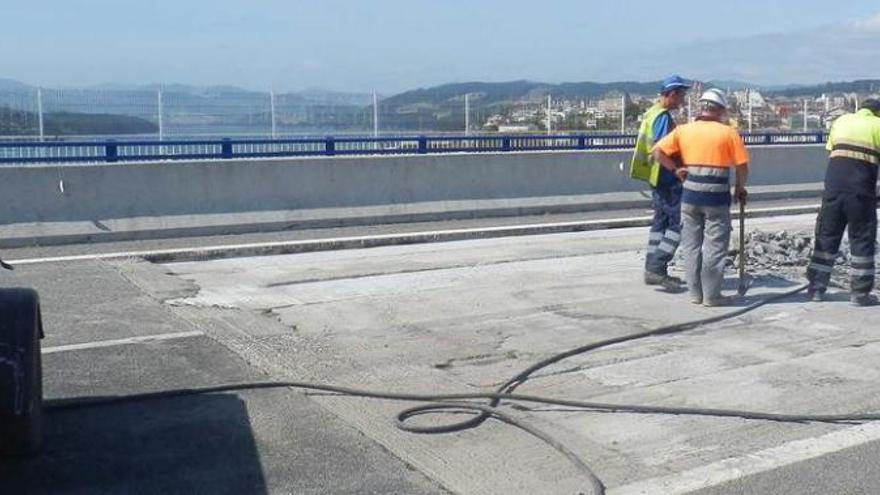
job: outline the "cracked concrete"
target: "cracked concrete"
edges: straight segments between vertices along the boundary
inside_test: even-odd
[[[639,283],[645,231],[639,229],[478,241],[165,265],[168,269],[202,289],[170,303],[190,318],[213,321],[217,338],[279,378],[308,379],[379,389],[453,392],[490,389],[539,359],[590,341],[718,313],[724,309],[693,307],[680,295],[661,294]],[[769,306],[738,319],[673,337],[659,337],[613,347],[572,359],[534,375],[521,392],[611,402],[798,412],[840,412],[846,410],[877,410],[880,347],[872,329],[880,324],[880,316],[868,307],[860,313],[834,301],[807,306],[793,299]],[[526,420],[552,433],[589,461],[608,484],[623,493],[673,473],[681,473],[803,439],[817,438],[845,427],[825,424],[786,425],[730,419],[589,413],[559,408],[526,406],[513,409]],[[577,493],[583,482],[566,463],[540,444],[495,424],[452,436],[415,436],[398,433],[389,420],[401,405],[322,395],[314,399],[428,475],[459,493]],[[758,276],[749,297],[791,288],[791,281]],[[767,229],[807,227],[815,218],[751,221]],[[805,476],[806,484],[780,485],[777,493],[821,493],[822,483]],[[664,480],[662,493],[679,493]]]

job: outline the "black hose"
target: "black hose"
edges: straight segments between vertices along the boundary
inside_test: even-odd
[[[781,414],[739,410],[701,408],[663,407],[647,405],[619,404],[562,399],[513,393],[535,372],[565,359],[597,349],[649,337],[679,333],[739,316],[769,303],[804,291],[808,287],[804,285],[791,290],[769,296],[736,310],[710,317],[661,327],[654,329],[595,342],[557,354],[533,364],[504,383],[494,393],[417,394],[368,390],[308,382],[282,381],[241,383],[153,392],[123,396],[47,400],[44,407],[46,411],[55,412],[130,402],[188,396],[210,393],[273,388],[295,388],[377,399],[422,402],[428,403],[406,409],[397,414],[396,427],[408,432],[433,434],[459,431],[477,426],[489,418],[494,418],[517,427],[540,439],[563,455],[588,478],[595,494],[605,494],[605,487],[587,464],[563,444],[542,431],[500,411],[498,407],[502,401],[533,403],[568,407],[591,411],[621,412],[643,414],[690,415],[725,417],[784,422],[856,422],[880,420],[880,413],[824,414]],[[415,426],[406,421],[414,416],[451,410],[475,412],[474,417],[464,421],[435,426]],[[488,404],[476,404],[473,400],[489,400]]]

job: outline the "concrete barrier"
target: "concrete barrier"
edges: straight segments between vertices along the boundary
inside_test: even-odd
[[[370,223],[370,218],[398,214],[397,222],[416,212],[443,218],[444,213],[472,211],[471,216],[479,216],[480,210],[500,209],[515,213],[524,205],[531,205],[534,212],[548,211],[559,204],[571,211],[590,208],[590,195],[622,193],[644,190],[644,185],[625,176],[631,151],[611,151],[501,153],[391,156],[375,157],[364,156],[222,161],[125,163],[121,164],[0,167],[0,189],[5,205],[0,211],[2,245],[22,244],[12,238],[51,237],[49,230],[84,224],[89,226],[91,237],[112,239],[136,238],[138,232],[151,237],[163,230],[178,235],[235,232],[230,226],[254,225],[251,231],[295,226],[296,219],[308,220],[307,212],[320,212],[325,222],[347,216],[360,217],[359,223]],[[827,154],[820,145],[752,147],[752,185],[813,184],[823,179]],[[357,215],[358,210],[373,211],[371,215]],[[75,237],[79,226],[67,233]]]

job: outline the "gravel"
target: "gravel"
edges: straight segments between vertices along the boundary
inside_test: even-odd
[[[813,245],[812,233],[800,232],[792,232],[785,230],[771,232],[756,230],[748,233],[745,240],[746,271],[753,276],[769,275],[804,281]],[[832,283],[847,289],[850,283],[848,274],[851,258],[848,238],[844,236],[835,264],[835,268],[832,277]],[[731,240],[731,247],[726,260],[726,265],[735,270],[738,266],[740,253],[738,236],[734,235]],[[683,266],[681,251],[679,250],[670,266]]]

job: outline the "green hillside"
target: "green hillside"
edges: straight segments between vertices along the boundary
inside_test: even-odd
[[[158,125],[141,118],[122,115],[94,114],[63,112],[52,112],[44,115],[44,135],[49,136],[82,135],[114,135],[137,134],[152,134],[158,132]],[[38,119],[34,113],[0,107],[0,135],[34,135],[38,133]]]

